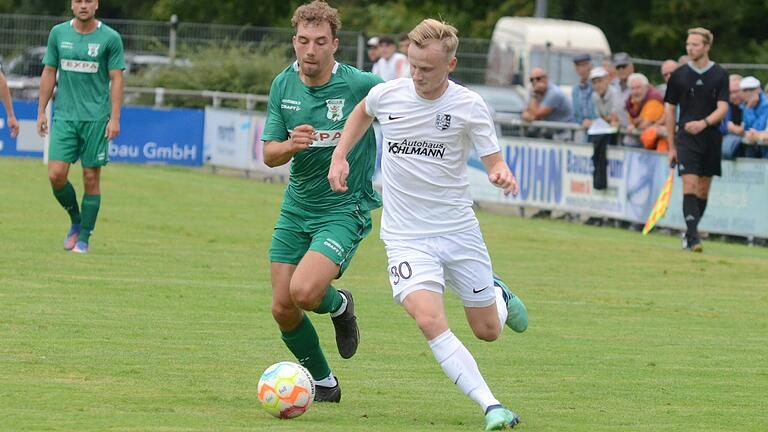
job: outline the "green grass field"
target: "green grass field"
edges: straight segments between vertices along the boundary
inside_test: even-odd
[[[296,420],[278,421],[260,409],[255,391],[260,373],[271,363],[292,359],[271,319],[267,251],[284,186],[182,169],[112,165],[104,171],[102,208],[90,255],[77,255],[60,249],[69,221],[50,193],[45,168],[38,160],[0,159],[0,399],[0,431],[316,431],[480,431],[483,425],[483,414],[444,376],[415,325],[391,299],[384,252],[376,231],[365,241],[340,285],[354,290],[363,343],[354,359],[342,360],[336,352],[329,317],[313,316],[330,364],[343,385],[341,405],[314,404],[308,413]],[[508,330],[493,344],[473,339],[456,296],[449,296],[447,307],[453,330],[473,353],[496,397],[522,416],[521,431],[768,431],[768,314],[768,249],[706,241],[703,255],[682,252],[677,238],[543,220],[529,220],[480,212],[479,216],[496,269],[528,304],[531,328],[521,336]],[[81,194],[81,178],[76,165],[71,178]]]

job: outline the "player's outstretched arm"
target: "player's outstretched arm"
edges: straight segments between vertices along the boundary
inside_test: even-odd
[[[502,157],[500,152],[496,152],[481,158],[488,174],[488,178],[491,183],[499,188],[503,189],[505,195],[513,194],[515,197],[518,193],[518,184],[514,175],[511,171]]]
[[[263,149],[264,162],[267,166],[274,167],[284,165],[292,159],[293,155],[308,148],[314,140],[316,133],[314,127],[308,124],[304,124],[296,127],[289,133],[289,138],[284,141],[265,141]]]
[[[118,136],[120,132],[120,121],[121,109],[123,101],[124,88],[123,69],[116,69],[114,70],[110,70],[109,73],[111,84],[110,88],[111,108],[111,115],[105,131],[105,137],[109,140],[111,140]]]
[[[329,169],[328,178],[331,188],[335,192],[347,192],[347,182],[346,182],[349,172],[349,165],[346,159],[347,155],[358,142],[371,125],[374,118],[367,114],[365,105],[366,99],[363,99],[354,109],[347,119],[339,142],[332,155],[331,162]]]
[[[19,125],[14,112],[10,92],[4,75],[0,72],[0,98],[6,110],[7,122],[11,137],[15,138],[18,134],[19,130]]]
[[[48,132],[48,123],[45,111],[48,104],[53,94],[53,90],[56,82],[56,77],[57,69],[48,65],[45,65],[41,77],[39,92],[38,117],[37,122],[37,132],[41,137],[45,137]]]

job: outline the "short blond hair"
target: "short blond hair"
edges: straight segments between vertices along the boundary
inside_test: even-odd
[[[459,41],[457,34],[458,32],[456,28],[444,22],[429,18],[419,23],[408,35],[409,39],[419,48],[424,48],[431,40],[436,40],[441,42],[446,53],[455,56],[458,47]]]
[[[337,10],[324,1],[316,0],[310,3],[305,4],[297,8],[291,20],[292,25],[296,30],[299,24],[304,22],[309,23],[319,24],[326,21],[330,26],[333,38],[336,38],[338,32],[342,26],[341,19]]]
[[[692,28],[688,29],[687,34],[690,35],[698,35],[703,37],[704,43],[708,45],[712,45],[714,38],[712,33],[708,29],[701,27]]]

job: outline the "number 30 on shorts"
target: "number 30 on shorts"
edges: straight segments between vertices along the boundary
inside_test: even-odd
[[[392,266],[389,270],[394,285],[397,285],[401,279],[407,279],[411,278],[412,274],[412,269],[410,264],[406,261],[400,263],[396,266]]]

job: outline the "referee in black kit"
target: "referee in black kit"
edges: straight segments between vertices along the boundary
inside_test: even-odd
[[[722,135],[719,129],[719,124],[728,110],[729,90],[729,78],[726,70],[709,59],[709,53],[713,40],[712,33],[706,29],[698,27],[687,30],[686,50],[691,61],[675,70],[670,77],[665,97],[666,107],[665,111],[669,145],[669,164],[677,163],[678,170],[683,182],[683,213],[687,227],[684,244],[685,249],[695,252],[702,252],[703,248],[698,231],[698,224],[706,208],[712,177],[721,175],[721,155]],[[679,106],[679,117],[676,122],[677,107]],[[676,123],[679,129],[674,134]]]

